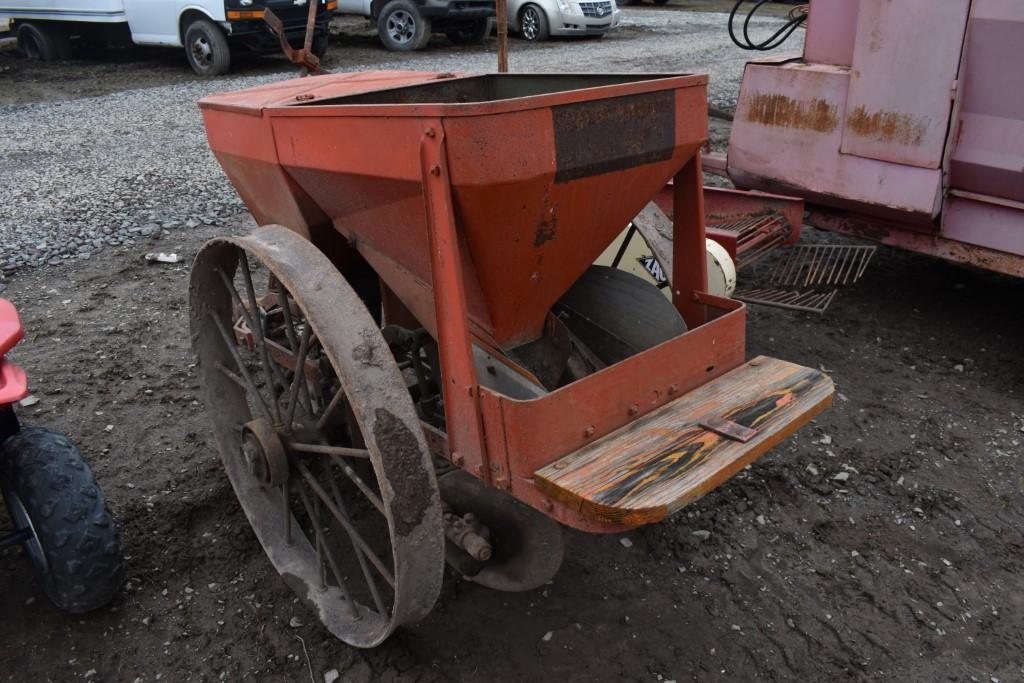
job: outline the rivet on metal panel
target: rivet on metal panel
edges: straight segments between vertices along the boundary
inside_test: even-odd
[[[569,465],[566,462],[562,461],[558,461],[552,466],[556,469],[563,469]]]
[[[593,436],[595,432],[595,427],[593,426],[587,426],[584,431],[584,438],[588,438]]]
[[[464,457],[459,453],[453,453],[451,458],[452,462],[455,466],[460,467],[464,464]]]
[[[634,404],[629,407],[628,412],[630,416],[634,416],[638,414],[639,412],[639,408],[638,404]]]
[[[679,390],[679,388],[677,384],[671,384],[668,388],[668,392],[669,396],[677,394]]]
[[[439,176],[440,174],[440,167],[437,165],[433,165],[430,169],[430,173],[435,176]]]
[[[314,95],[310,93],[303,93],[305,94],[300,94],[295,97],[295,101],[305,101],[313,99]]]
[[[425,132],[426,136],[432,138],[436,137],[436,130],[433,128],[428,128]]]

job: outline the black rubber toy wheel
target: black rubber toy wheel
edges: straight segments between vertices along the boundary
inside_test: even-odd
[[[0,449],[0,483],[12,522],[16,528],[31,527],[35,535],[24,545],[47,595],[56,606],[71,613],[83,613],[103,606],[113,598],[123,582],[123,568],[119,533],[92,473],[76,446],[64,434],[44,428],[27,428],[8,438]]]
[[[677,336],[686,331],[686,324],[674,306],[656,286],[631,273],[606,266],[592,265],[556,304],[556,309],[564,315],[565,325],[605,363],[612,364]]]
[[[377,24],[379,37],[387,49],[393,51],[412,51],[424,48],[429,41],[432,29],[429,18],[422,16],[416,4],[410,0],[391,0],[383,8],[379,14]]]
[[[189,64],[198,75],[208,77],[226,74],[230,67],[230,49],[226,36],[220,28],[208,19],[197,19],[190,24],[185,33],[184,45]]]
[[[454,28],[449,29],[445,32],[450,41],[456,45],[470,45],[479,44],[485,41],[489,36],[491,32],[491,20],[484,18],[469,24]]]
[[[525,6],[521,12],[519,21],[520,33],[525,40],[532,42],[547,40],[549,36],[549,23],[545,12],[540,6],[531,3]]]
[[[17,39],[19,48],[28,58],[49,61],[69,59],[71,55],[70,40],[65,32],[58,28],[32,23],[24,23],[17,28]]]

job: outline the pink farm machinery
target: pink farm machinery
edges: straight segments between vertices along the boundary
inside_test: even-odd
[[[746,65],[727,156],[719,165],[738,187],[798,196],[807,200],[807,224],[1019,277],[1024,275],[1024,69],[1021,65],[1024,42],[1024,2],[1004,0],[810,0],[803,58],[773,57],[755,60]],[[746,48],[759,49],[765,45],[751,42],[745,25]]]

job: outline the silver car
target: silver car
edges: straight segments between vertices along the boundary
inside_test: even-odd
[[[614,0],[508,0],[509,27],[530,42],[544,40],[551,36],[566,36],[577,35],[600,36],[619,25],[621,13]]]

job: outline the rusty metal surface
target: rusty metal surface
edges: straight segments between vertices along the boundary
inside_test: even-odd
[[[225,469],[260,542],[283,579],[338,638],[362,648],[378,645],[399,625],[422,617],[430,610],[439,592],[443,573],[443,537],[440,500],[431,458],[408,392],[388,348],[364,305],[335,267],[314,245],[286,228],[268,226],[246,237],[213,239],[198,255],[192,270],[190,325],[202,395],[213,421],[215,435]],[[236,382],[225,382],[218,366],[235,365],[232,348],[224,344],[233,311],[232,301],[221,284],[218,269],[233,272],[242,250],[267,264],[304,312],[341,382],[361,432],[380,487],[381,504],[392,536],[394,601],[386,616],[358,604],[356,615],[338,585],[323,586],[317,548],[305,536],[294,532],[295,517],[281,514],[281,495],[251,475],[241,454],[239,426],[253,419],[244,392]],[[224,340],[218,336],[218,324],[223,328]],[[235,371],[249,376],[238,364]]]
[[[841,285],[854,284],[862,277],[876,250],[876,246],[817,244],[800,244],[784,250],[767,277],[767,283],[774,285],[806,288],[821,285]]]
[[[278,39],[282,50],[289,61],[301,67],[301,76],[328,73],[321,68],[319,58],[312,51],[312,44],[315,28],[316,15],[320,2],[310,1],[307,16],[303,48],[296,50],[292,48],[286,36],[283,24],[270,7],[265,9],[263,17],[265,22]]]
[[[556,167],[555,183],[564,183],[581,178],[671,159],[675,149],[675,96],[671,90],[637,95],[557,106],[552,108]]]
[[[730,419],[727,419],[720,416],[706,416],[698,421],[698,425],[701,427],[738,442],[745,443],[757,436],[758,430],[741,424]]]
[[[1024,255],[1002,251],[946,238],[937,234],[926,234],[915,232],[900,224],[882,221],[874,218],[812,205],[808,207],[809,211],[808,223],[814,226],[864,239],[921,253],[956,262],[963,263],[1017,277],[1024,277]]]

